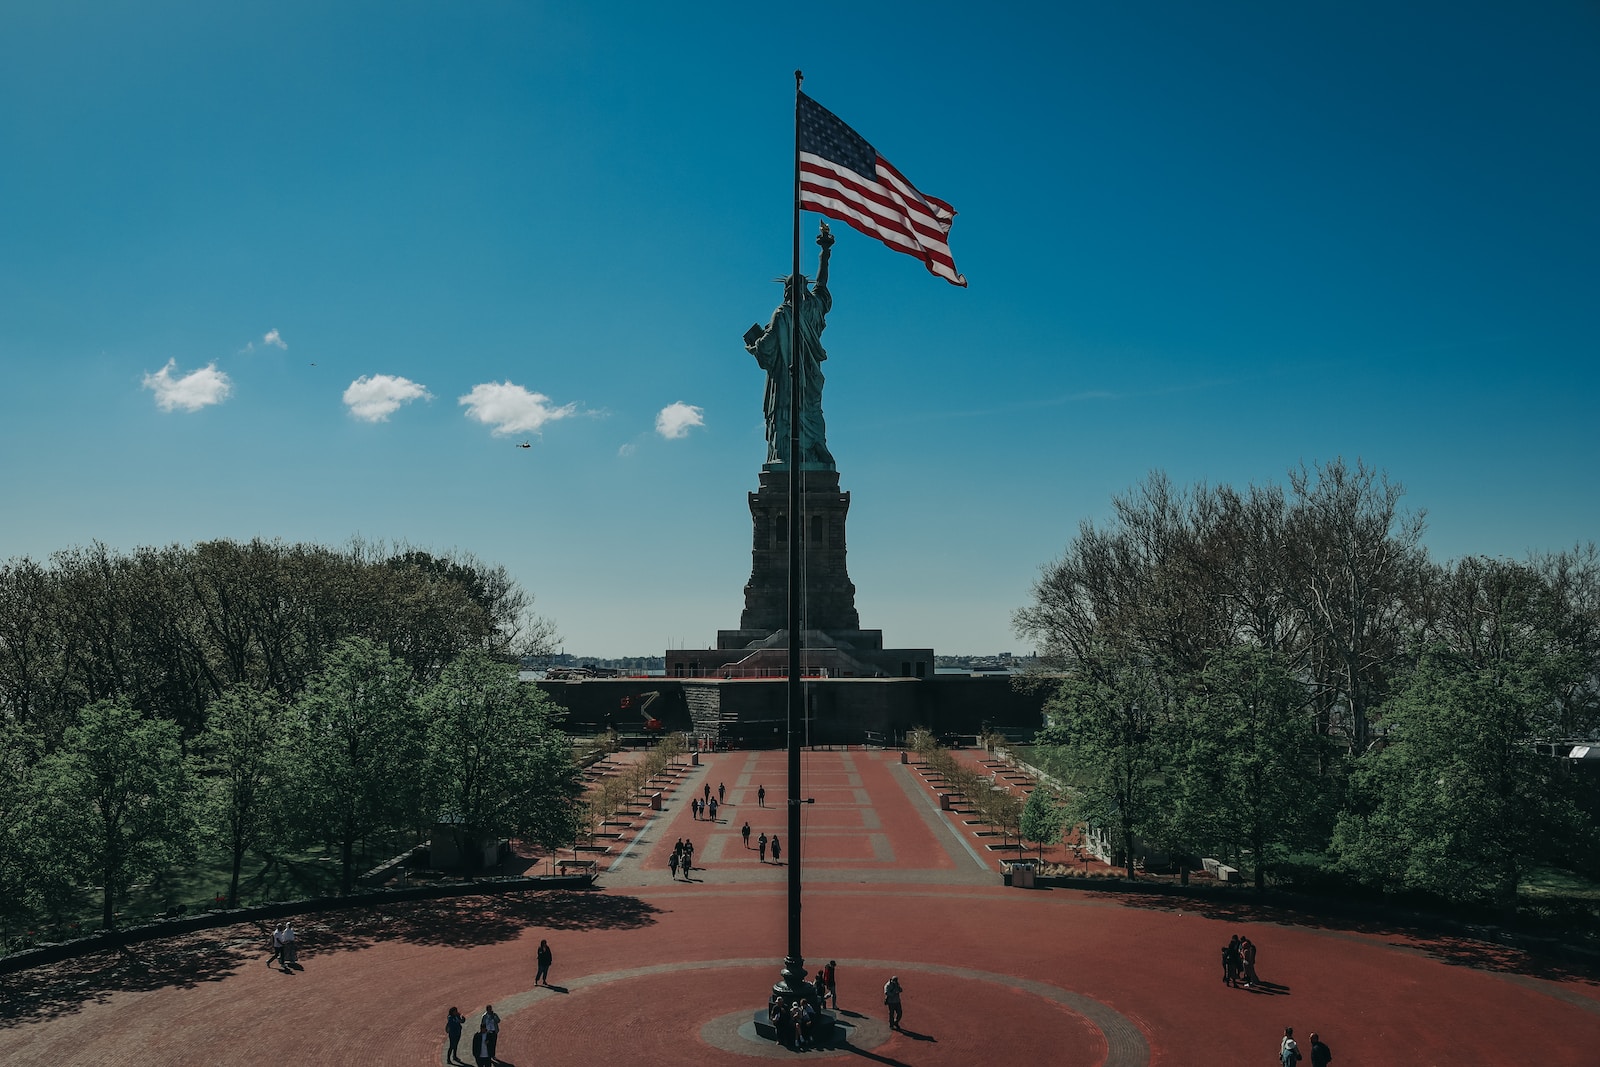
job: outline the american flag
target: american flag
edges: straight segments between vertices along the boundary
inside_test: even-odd
[[[801,92],[798,109],[798,138],[800,169],[800,207],[840,220],[896,250],[920,258],[930,272],[964,288],[966,279],[955,270],[947,238],[956,212],[941,200],[921,194],[858,133]]]

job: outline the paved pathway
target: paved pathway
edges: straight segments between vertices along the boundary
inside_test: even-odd
[[[934,793],[894,753],[807,753],[805,942],[809,967],[837,959],[849,1049],[803,1054],[810,1059],[927,1066],[985,1064],[1265,1064],[1285,1024],[1324,1034],[1339,1064],[1486,1064],[1593,1065],[1600,1042],[1600,984],[1493,945],[1275,915],[1241,903],[1215,906],[1060,890],[1007,890],[962,821],[938,810]],[[0,989],[0,1064],[440,1064],[444,1009],[454,1002],[473,1019],[492,1001],[505,1021],[499,1057],[513,1067],[575,1063],[730,1064],[796,1056],[750,1038],[749,1017],[776,976],[785,947],[785,868],[742,848],[739,826],[785,835],[782,753],[712,755],[670,793],[668,806],[631,839],[593,892],[477,898],[305,917],[300,972],[266,968],[255,929],[238,927],[153,947],[134,958],[107,956],[9,979]],[[1261,947],[1262,991],[1229,990],[1219,982],[1218,949],[1232,931],[1246,929]],[[686,800],[707,783],[726,786],[727,803],[717,824],[693,820]],[[880,985],[893,972],[906,988],[905,1033],[884,1026]],[[673,841],[686,835],[696,842],[694,881],[671,880],[664,861]],[[550,989],[533,987],[533,951],[547,937],[557,955]]]

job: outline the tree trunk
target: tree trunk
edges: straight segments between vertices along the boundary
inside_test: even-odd
[[[343,840],[341,848],[342,858],[341,896],[349,896],[352,890],[353,839],[347,836]]]
[[[242,850],[237,848],[233,852],[231,877],[229,895],[229,905],[234,908],[238,908],[238,895],[242,864]]]

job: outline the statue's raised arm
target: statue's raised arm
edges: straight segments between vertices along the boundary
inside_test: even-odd
[[[820,222],[820,231],[815,241],[820,247],[819,264],[816,285],[826,289],[828,284],[831,249],[835,240],[825,219]]]

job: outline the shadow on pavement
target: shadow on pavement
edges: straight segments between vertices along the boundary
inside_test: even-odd
[[[302,960],[314,968],[317,955],[360,950],[381,940],[441,947],[479,945],[513,940],[531,927],[559,930],[634,929],[652,925],[657,909],[632,896],[586,891],[449,898],[307,913],[295,918]],[[0,977],[0,1031],[25,1022],[63,1017],[105,1000],[113,993],[194,987],[231,976],[244,967],[265,964],[270,931],[268,923],[245,923],[104,951]]]
[[[103,1002],[116,992],[143,992],[174,988],[192,988],[230,976],[244,964],[265,960],[264,937],[236,926],[84,956],[45,967],[13,973],[0,980],[0,1030],[25,1022],[51,1019],[73,1014],[88,1005]]]
[[[1594,981],[1600,978],[1600,969],[1535,953],[1524,948],[1497,943],[1464,934],[1450,933],[1416,924],[1356,916],[1298,911],[1250,901],[1212,901],[1172,897],[1149,897],[1132,893],[1117,898],[1126,906],[1146,910],[1195,913],[1223,922],[1244,924],[1265,922],[1284,926],[1388,938],[1391,948],[1418,952],[1448,964],[1554,981]],[[1492,930],[1485,928],[1484,938],[1495,936]]]

